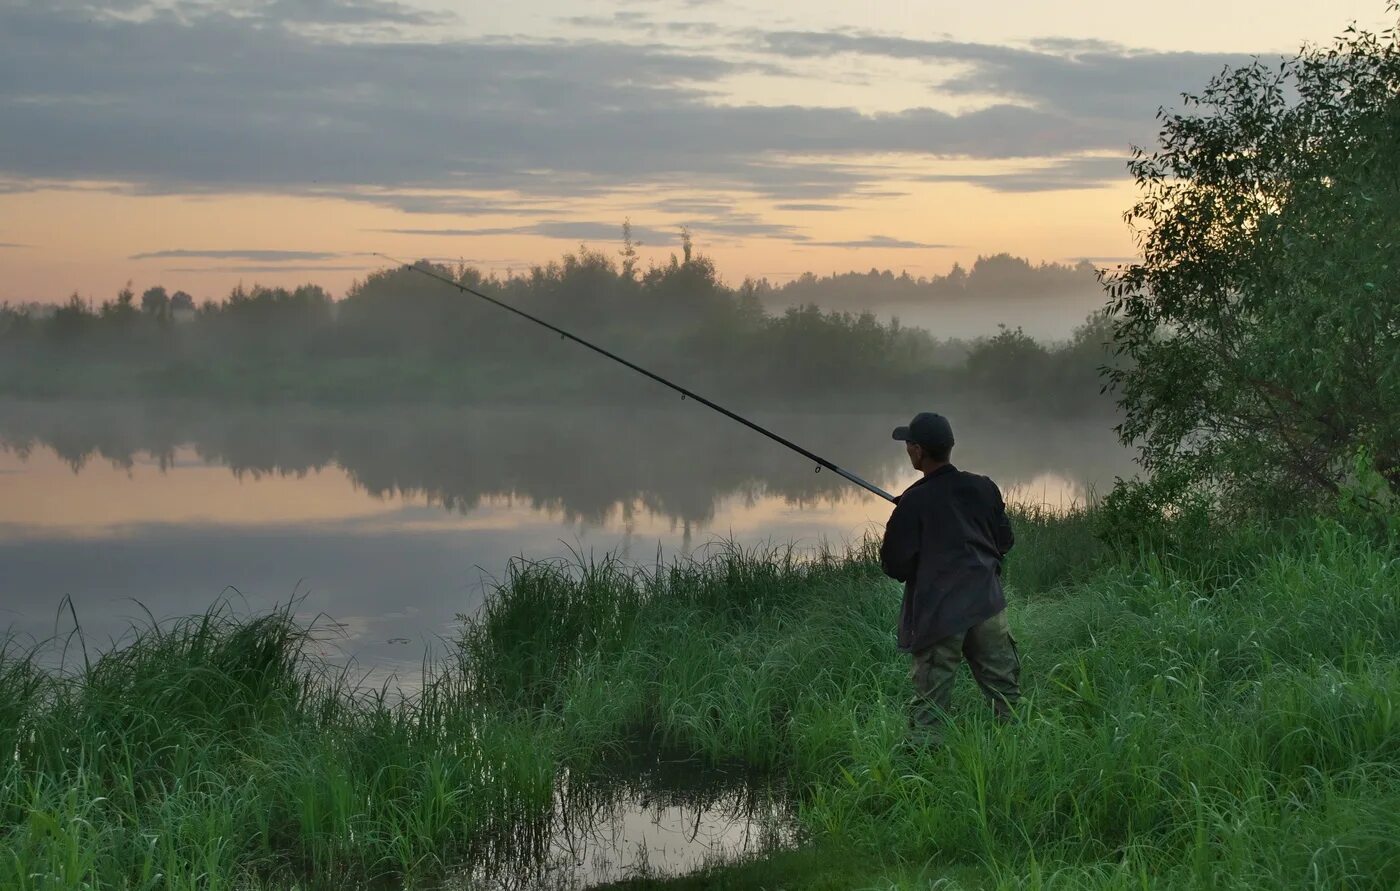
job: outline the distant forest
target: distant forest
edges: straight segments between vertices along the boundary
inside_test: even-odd
[[[1030,297],[1038,298],[1098,291],[1094,265],[1086,259],[1073,264],[1045,263],[1035,265],[1006,253],[978,258],[969,270],[956,263],[947,274],[924,277],[872,268],[868,273],[850,272],[821,276],[808,272],[777,287],[764,281],[757,282],[756,291],[765,303],[797,305],[810,304],[825,308],[860,312],[873,306],[887,307],[914,306],[953,301],[991,301]]]
[[[925,405],[955,393],[1020,404],[1043,411],[1104,412],[1112,403],[1100,394],[1099,368],[1108,361],[1109,320],[1091,315],[1066,342],[1045,344],[1007,326],[976,339],[937,339],[928,332],[847,308],[867,302],[937,303],[1013,293],[1035,296],[1083,286],[1091,267],[1029,264],[1003,254],[928,280],[873,271],[820,278],[808,274],[778,288],[763,281],[727,286],[711,261],[684,240],[681,255],[642,270],[630,247],[618,258],[585,248],[523,274],[488,276],[469,266],[431,265],[435,272],[521,307],[695,389],[742,402],[825,403],[845,409],[868,403]],[[431,401],[465,403],[613,400],[656,397],[655,384],[503,311],[418,273],[401,268],[372,273],[337,300],[319,286],[236,288],[222,300],[202,302],[154,285],[138,295],[130,286],[98,304],[75,295],[57,308],[0,306],[0,395],[39,398],[114,396],[197,397],[338,402]],[[775,313],[764,306],[775,298],[800,304]]]

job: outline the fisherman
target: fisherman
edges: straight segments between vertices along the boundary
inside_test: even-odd
[[[1013,534],[1000,491],[990,478],[959,470],[949,461],[954,440],[950,422],[939,414],[924,411],[893,431],[893,439],[904,442],[911,465],[924,474],[898,497],[880,548],[883,572],[906,585],[898,633],[899,650],[911,653],[914,700],[911,723],[917,741],[937,743],[942,719],[950,709],[953,684],[961,659],[966,658],[974,678],[991,703],[998,720],[1009,720],[1019,700],[1019,658],[1007,619],[1000,576],[1003,558],[1013,545]]]

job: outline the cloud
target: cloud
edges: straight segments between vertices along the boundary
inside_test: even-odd
[[[653,20],[649,14],[635,10],[618,10],[610,16],[586,15],[572,16],[562,19],[566,23],[577,27],[594,28],[636,27],[647,25]]]
[[[813,246],[844,248],[886,248],[909,249],[934,249],[955,248],[959,245],[916,242],[883,235],[872,235],[864,239],[843,241],[832,241],[812,242]]]
[[[660,24],[659,27],[668,32],[676,34],[683,34],[707,37],[716,36],[731,33],[729,29],[715,23],[702,21],[669,21]]]
[[[717,237],[763,236],[805,241],[801,231],[757,217],[739,218],[721,205],[757,197],[791,212],[835,211],[844,199],[888,195],[889,159],[1054,162],[992,174],[934,174],[923,178],[1010,192],[1097,187],[1124,174],[1090,159],[1152,139],[1154,110],[1244,56],[1139,51],[1090,38],[1043,38],[1018,46],[817,31],[718,32],[709,23],[679,21],[643,6],[579,23],[608,28],[569,39],[461,37],[437,27],[443,17],[394,0],[172,0],[159,6],[54,0],[17,4],[0,4],[0,191],[97,187],[144,194],[262,192],[356,201],[413,213],[546,219],[565,214],[573,200],[685,194],[672,208],[646,203]],[[735,103],[725,100],[737,74],[840,55],[929,61],[929,89],[958,100],[959,113],[921,106],[874,114],[853,108]],[[562,238],[603,238],[557,230],[535,233]],[[621,29],[631,40],[601,39]]]
[[[802,233],[798,228],[791,225],[767,222],[754,215],[741,215],[737,214],[730,217],[713,219],[701,219],[688,226],[697,233],[736,237],[761,237],[774,238],[797,242],[806,242],[811,240],[809,236]]]
[[[686,198],[667,198],[656,201],[651,205],[656,209],[667,213],[686,214],[722,215],[734,212],[734,203],[726,201]]]
[[[1129,179],[1126,156],[1120,157],[1091,156],[1059,160],[1044,166],[1005,172],[978,174],[927,174],[919,177],[922,181],[966,183],[1001,192],[1030,192],[1098,188]]]
[[[810,239],[797,227],[788,224],[768,222],[756,213],[738,210],[732,201],[686,198],[666,198],[654,202],[652,206],[655,210],[687,217],[681,224],[697,232],[723,236],[746,237],[753,236],[779,238],[795,241],[806,241]]]
[[[355,25],[378,24],[411,25],[439,25],[453,20],[454,16],[422,10],[389,0],[271,0],[245,4],[253,14],[269,21],[324,25]]]
[[[65,7],[0,5],[0,109],[8,123],[0,132],[0,168],[20,176],[138,182],[155,191],[300,187],[325,193],[373,184],[383,187],[504,187],[551,195],[566,172],[582,173],[573,190],[609,185],[627,175],[628,155],[649,156],[647,151],[625,151],[620,141],[648,128],[647,115],[674,102],[677,118],[702,95],[682,82],[713,80],[731,68],[720,60],[646,47],[590,42],[568,44],[398,40],[390,42],[325,40],[217,13],[129,21],[83,15]],[[84,58],[82,66],[64,65],[59,57]],[[676,170],[676,164],[653,163],[652,170]]]
[[[575,239],[622,240],[621,226],[615,223],[544,221],[524,228],[531,233],[551,238]],[[660,230],[635,225],[632,231],[635,238],[644,238],[654,241],[667,239],[668,235]]]
[[[32,247],[32,245],[22,243],[0,242],[0,249],[15,249]]]
[[[526,258],[479,258],[460,256],[427,256],[416,258],[420,261],[439,263],[462,263],[479,266],[509,266],[530,265],[533,261]]]
[[[654,35],[661,34],[683,35],[706,38],[729,34],[741,33],[713,22],[696,20],[671,20],[659,21],[646,13],[625,10],[616,12],[611,16],[589,15],[568,16],[560,21],[574,27],[588,29],[626,30]]]
[[[453,228],[383,228],[366,230],[379,233],[422,236],[442,237],[469,236],[481,234],[481,230],[475,229]]]
[[[791,225],[767,222],[752,214],[723,211],[706,216],[700,216],[670,228],[633,224],[631,234],[635,242],[653,246],[678,244],[680,228],[684,226],[697,235],[740,237],[774,237],[799,242],[806,242],[810,238]],[[484,237],[508,235],[529,235],[563,240],[620,242],[622,238],[621,222],[546,220],[523,225],[459,228],[397,228],[373,230],[390,234],[442,237]]]
[[[1033,38],[1026,42],[1034,49],[1055,52],[1093,52],[1126,53],[1128,49],[1120,44],[1095,38],[1080,38],[1055,36]]]
[[[1225,67],[1249,64],[1252,55],[1140,51],[1093,39],[1047,38],[1033,42],[1029,48],[946,40],[923,40],[868,34],[790,31],[767,33],[762,43],[769,52],[792,58],[824,58],[840,53],[939,63],[958,63],[964,71],[935,83],[937,91],[958,95],[998,96],[1023,102],[1038,110],[1111,125],[1122,144],[1151,135],[1150,124],[1158,107],[1175,103],[1182,92],[1201,90],[1209,78]]]
[[[0,173],[0,195],[31,193],[37,191],[80,192],[94,192],[109,193],[120,190],[121,186],[114,184],[85,183],[59,180],[46,180],[29,177],[25,178],[7,177]]]
[[[217,266],[195,267],[186,266],[180,267],[166,267],[162,271],[177,273],[270,273],[303,272],[358,271],[375,268],[383,264],[368,262],[357,265],[293,265],[241,264]]]
[[[62,4],[0,6],[0,172],[13,179],[130,183],[148,193],[267,191],[351,199],[425,213],[537,213],[539,202],[611,195],[624,188],[738,192],[793,203],[820,203],[877,189],[889,172],[866,159],[877,154],[1007,159],[1079,154],[1128,143],[1121,119],[1093,112],[1093,102],[1074,96],[1120,90],[1108,78],[1139,84],[1135,103],[1152,96],[1151,109],[1170,92],[1144,83],[1162,69],[1152,59],[1100,53],[1103,59],[971,44],[904,44],[832,34],[769,35],[769,54],[937,52],[972,63],[978,90],[1002,91],[1014,98],[956,114],[925,107],[873,114],[850,108],[723,104],[715,99],[719,82],[751,64],[675,47],[588,40],[539,41],[443,38],[333,39],[291,28],[285,22],[363,20],[413,22],[398,4],[329,0],[281,0],[252,5],[258,14],[235,15],[214,4],[141,19],[97,15]],[[955,93],[973,90],[972,80],[954,78],[946,88]]]
[[[433,235],[437,237],[488,237],[492,235],[538,235],[543,238],[558,238],[569,241],[622,241],[622,223],[605,223],[589,220],[542,220],[522,226],[490,226],[467,228],[386,228],[377,231],[399,235]],[[779,223],[770,223],[750,214],[734,214],[726,216],[704,217],[683,224],[695,234],[734,235],[757,237],[786,238],[791,241],[805,241],[809,239],[794,227]],[[673,229],[645,226],[634,223],[630,233],[633,240],[650,245],[675,244],[679,241],[681,223]]]
[[[332,259],[346,256],[339,252],[244,249],[167,249],[131,255],[128,259],[133,260],[180,258],[235,259],[270,262],[275,261],[302,261]]]
[[[1120,264],[1140,263],[1143,259],[1139,256],[1082,256],[1066,258],[1069,262],[1079,263],[1080,262]]]
[[[590,241],[622,241],[622,224],[590,221],[554,221],[548,220],[519,226],[489,227],[432,230],[414,229],[381,230],[401,234],[476,237],[510,235],[530,235],[558,239]],[[666,232],[662,230],[633,224],[632,235],[635,240],[652,244],[674,242],[679,232]]]
[[[533,201],[523,198],[508,200],[482,195],[460,194],[451,192],[431,193],[392,191],[373,189],[328,189],[323,191],[311,190],[308,195],[351,200],[395,209],[407,213],[467,216],[490,215],[533,215],[555,208],[553,202]]]

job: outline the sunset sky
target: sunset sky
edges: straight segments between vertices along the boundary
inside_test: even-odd
[[[729,280],[877,267],[928,275],[1000,250],[1040,260],[1116,259],[1133,253],[1122,215],[1135,194],[1123,166],[1131,144],[1152,144],[1155,111],[1227,66],[1329,40],[1352,21],[1376,29],[1390,22],[1383,0],[1185,0],[1167,5],[1102,2],[741,2],[729,0],[447,2],[442,0],[83,1],[0,0],[0,301],[59,300],[73,292],[108,298],[128,280],[219,298],[235,283],[320,283],[336,293],[383,262],[368,254],[461,259],[492,270],[521,270],[583,244],[613,252],[629,216],[648,260],[670,253],[684,224]]]

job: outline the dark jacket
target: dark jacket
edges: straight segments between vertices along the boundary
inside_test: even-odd
[[[901,495],[888,522],[881,548],[882,568],[886,574],[906,584],[898,635],[899,649],[917,652],[948,636],[963,632],[1006,608],[1000,577],[1001,561],[1015,541],[1000,491],[989,478],[958,470],[949,463],[913,484]]]

